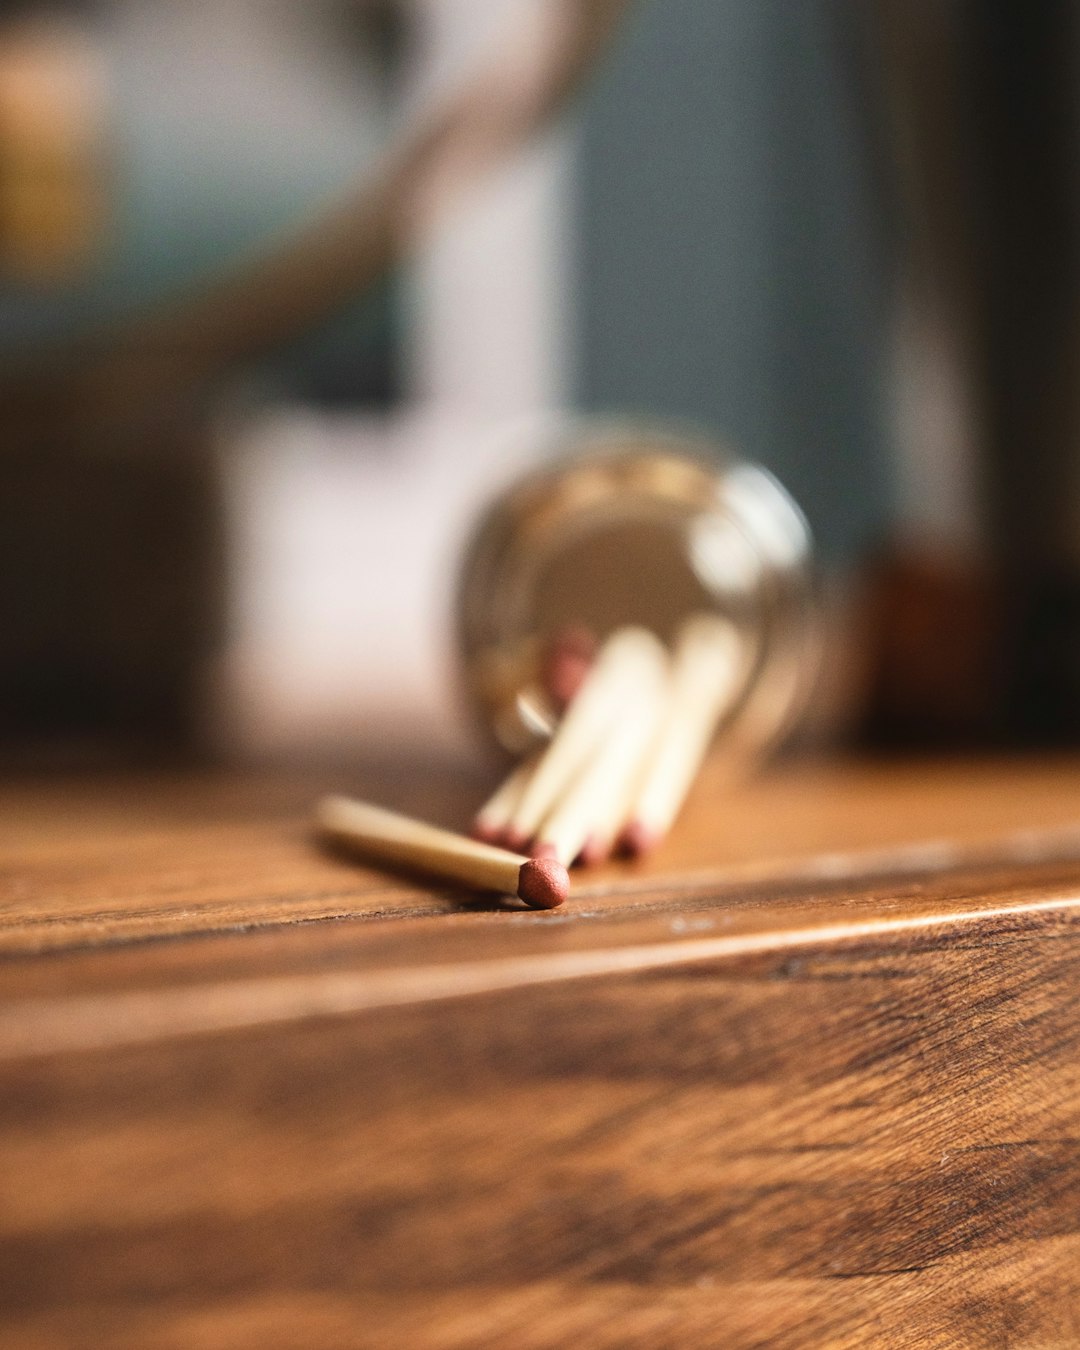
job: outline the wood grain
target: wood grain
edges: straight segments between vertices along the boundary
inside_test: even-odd
[[[468,897],[349,867],[312,850],[302,826],[308,783],[218,778],[10,788],[0,847],[4,876],[26,887],[27,913],[10,908],[0,996],[0,1344],[18,1347],[566,1347],[1073,1347],[1080,1343],[1080,869],[1069,814],[1080,806],[1080,765],[799,767],[721,803],[706,784],[683,831],[648,869],[614,868],[584,883],[561,915],[467,907]],[[443,797],[444,813],[469,812],[482,783]],[[149,913],[139,915],[141,867]]]
[[[474,765],[420,764],[305,777],[198,773],[12,782],[0,787],[0,952],[38,951],[136,939],[342,919],[385,919],[457,914],[499,905],[475,893],[334,858],[313,846],[310,809],[322,791],[338,790],[463,829],[490,785]],[[1013,863],[1080,859],[1080,765],[1062,762],[796,765],[734,790],[707,770],[670,841],[646,863],[606,867],[576,874],[571,904],[606,910],[752,884],[774,886],[864,875],[923,874],[985,859]]]

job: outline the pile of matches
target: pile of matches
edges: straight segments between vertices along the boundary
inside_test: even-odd
[[[655,635],[638,626],[619,629],[606,641],[591,665],[582,661],[579,644],[552,662],[550,684],[576,684],[553,736],[546,746],[515,769],[478,813],[473,828],[475,838],[537,857],[554,858],[565,866],[598,864],[619,851],[636,857],[645,854],[664,838],[678,815],[722,716],[729,708],[743,681],[743,645],[733,624],[718,616],[700,613],[681,627],[671,653]]]
[[[552,909],[564,902],[569,890],[568,866],[600,863],[619,850],[638,857],[662,840],[678,815],[719,723],[742,687],[744,652],[734,625],[718,616],[696,615],[683,624],[671,653],[655,635],[637,626],[620,629],[607,640],[592,661],[582,661],[568,684],[566,709],[547,745],[516,768],[477,814],[471,839],[346,797],[327,797],[318,806],[317,822],[325,838],[375,858],[419,869],[482,889],[516,895],[532,908]]]

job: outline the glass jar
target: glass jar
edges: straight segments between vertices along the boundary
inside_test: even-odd
[[[509,753],[520,755],[551,733],[560,713],[559,692],[550,679],[553,653],[582,652],[625,625],[643,625],[671,644],[687,618],[702,612],[718,614],[733,623],[743,650],[740,679],[717,730],[733,754],[756,759],[783,736],[801,712],[817,667],[817,609],[811,571],[811,540],[806,520],[785,490],[766,469],[740,460],[707,439],[641,426],[578,427],[565,436],[554,457],[499,496],[484,515],[466,551],[459,587],[458,636],[466,694],[484,729]]]

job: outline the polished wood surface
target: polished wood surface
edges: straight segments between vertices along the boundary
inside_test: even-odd
[[[1080,1336],[1080,763],[791,766],[733,794],[705,781],[673,839],[649,864],[580,874],[565,910],[545,914],[358,866],[315,849],[306,822],[311,798],[326,787],[360,791],[455,824],[484,796],[484,776],[454,767],[307,778],[199,774],[9,783],[0,802],[0,1345],[34,1347],[1077,1346]]]
[[[489,897],[337,858],[314,847],[311,811],[320,793],[336,789],[462,829],[494,780],[473,766],[439,763],[297,776],[201,773],[21,780],[0,786],[0,954],[325,920],[445,917],[502,907]],[[1029,862],[1080,857],[1080,764],[1064,761],[1045,763],[844,764],[791,766],[736,789],[723,786],[719,770],[706,771],[670,841],[647,862],[575,873],[573,913],[623,911],[676,901],[682,896],[757,883],[768,886],[862,875],[935,872],[969,861]]]

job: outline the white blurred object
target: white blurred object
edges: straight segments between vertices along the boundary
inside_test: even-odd
[[[534,144],[470,188],[465,201],[440,217],[436,230],[426,232],[410,271],[418,319],[409,337],[408,372],[416,399],[484,418],[512,417],[565,405],[569,346],[568,214],[570,135],[563,129]],[[540,29],[558,15],[547,0],[423,0],[419,5],[419,54],[414,78],[419,102],[432,102],[476,63],[476,57],[501,30]]]
[[[899,526],[906,539],[970,555],[985,543],[978,505],[974,373],[957,333],[933,298],[910,281],[901,289],[893,337],[891,389]]]
[[[229,634],[213,715],[218,742],[234,753],[261,755],[338,750],[394,742],[459,751],[471,741],[455,683],[452,621],[457,565],[477,511],[487,494],[523,470],[544,436],[536,434],[536,418],[494,434],[477,421],[416,409],[398,417],[325,416],[298,411],[271,413],[249,426],[225,458],[230,519]]]
[[[470,738],[455,686],[452,623],[457,564],[477,512],[491,494],[527,467],[565,403],[569,349],[567,244],[570,133],[559,132],[515,157],[471,191],[426,239],[408,271],[409,321],[404,335],[407,391],[401,411],[382,417],[280,410],[250,421],[226,458],[233,553],[230,571],[230,635],[214,714],[220,737],[234,752],[273,754],[394,742],[460,750]],[[531,9],[542,20],[544,0],[418,0],[416,65],[409,75],[412,97],[423,104],[453,85],[506,16]]]

